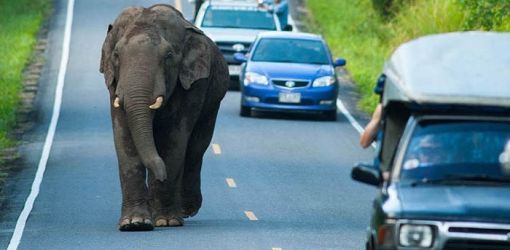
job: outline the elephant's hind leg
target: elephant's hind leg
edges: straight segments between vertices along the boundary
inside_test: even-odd
[[[183,176],[182,207],[184,218],[195,216],[198,212],[202,205],[201,182],[201,169],[204,155],[211,142],[215,125],[217,115],[219,107],[219,103],[208,106],[205,112],[201,112],[206,116],[200,118],[192,132],[186,153],[186,159]]]

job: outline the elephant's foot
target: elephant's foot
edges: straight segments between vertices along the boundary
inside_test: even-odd
[[[139,201],[130,203],[126,201],[124,202],[121,217],[119,221],[119,231],[146,231],[153,230],[154,226],[149,208],[145,200],[141,200]]]
[[[182,209],[183,217],[185,218],[192,217],[196,215],[198,213],[199,209],[200,208],[190,207],[185,207]]]
[[[200,193],[197,194],[199,195],[184,195],[182,199],[183,199],[182,206],[182,213],[184,218],[186,218],[195,216],[198,212],[201,206],[202,202],[202,197]]]
[[[184,221],[182,217],[176,216],[156,216],[155,219],[155,226],[158,227],[179,227],[184,225]]]
[[[137,216],[130,217],[126,216],[121,218],[119,224],[119,230],[122,231],[149,231],[154,229],[153,221],[149,218],[145,218]]]

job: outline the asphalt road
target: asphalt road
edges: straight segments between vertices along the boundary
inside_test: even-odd
[[[117,230],[117,221],[120,214],[120,188],[110,120],[107,93],[102,76],[98,71],[101,47],[107,27],[124,7],[134,5],[149,6],[157,1],[113,0],[89,0],[75,2],[68,64],[65,78],[61,111],[39,194],[21,233],[14,231],[28,196],[37,170],[52,115],[62,53],[67,1],[56,0],[55,13],[49,24],[49,46],[37,101],[38,107],[37,126],[23,137],[23,167],[14,177],[7,186],[9,196],[0,218],[0,250],[8,247],[14,234],[21,236],[18,249],[293,249],[362,249],[375,189],[354,182],[349,178],[351,166],[357,161],[370,161],[373,151],[359,149],[358,144],[359,134],[342,115],[337,122],[322,121],[313,116],[294,116],[265,114],[250,118],[239,118],[239,92],[229,92],[222,104],[211,149],[205,155],[203,173],[204,204],[198,215],[186,221],[183,228],[159,228],[151,232],[122,233]],[[187,0],[176,0],[186,17],[191,18],[193,11]]]

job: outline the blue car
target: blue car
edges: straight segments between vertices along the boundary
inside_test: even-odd
[[[336,102],[338,94],[338,85],[335,68],[347,64],[343,58],[333,61],[328,46],[321,36],[306,33],[288,32],[265,32],[258,35],[247,55],[239,53],[234,55],[235,59],[243,63],[240,76],[241,96],[241,103],[240,116],[250,116],[252,110],[271,111],[294,111],[301,112],[306,111],[323,113],[328,120],[336,120],[337,114]]]

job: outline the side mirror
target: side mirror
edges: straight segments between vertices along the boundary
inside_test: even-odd
[[[288,24],[284,27],[283,26],[283,31],[293,31],[293,26]]]
[[[337,58],[334,63],[334,67],[336,67],[345,66],[347,62],[346,61],[345,59],[341,58]]]
[[[381,184],[381,172],[373,166],[365,163],[359,163],[352,169],[351,173],[351,177],[352,179],[369,185],[378,186]]]
[[[383,92],[386,79],[386,75],[385,74],[381,74],[378,79],[377,79],[375,88],[374,89],[374,93],[378,95],[382,95]]]
[[[237,61],[243,63],[247,61],[247,58],[244,54],[240,53],[235,53],[233,56],[235,61]]]

